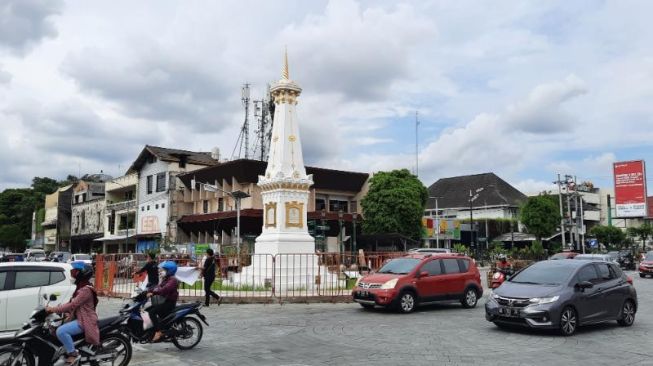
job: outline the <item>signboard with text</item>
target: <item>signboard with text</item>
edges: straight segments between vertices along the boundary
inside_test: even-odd
[[[617,162],[613,164],[615,195],[616,217],[626,218],[631,217],[647,217],[647,209],[646,196],[647,198],[645,164],[643,160],[637,160],[638,161]]]

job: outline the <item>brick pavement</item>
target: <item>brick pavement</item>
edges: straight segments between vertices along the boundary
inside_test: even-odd
[[[377,365],[411,364],[416,365],[564,365],[581,364],[604,365],[653,365],[653,311],[649,308],[653,300],[653,278],[640,279],[635,273],[634,280],[639,296],[640,306],[634,327],[623,328],[611,323],[581,329],[575,337],[565,338],[551,332],[502,330],[484,320],[483,299],[475,309],[463,309],[456,303],[433,306],[405,315],[383,310],[365,311],[356,304],[223,305],[202,309],[211,326],[205,329],[205,337],[197,349],[181,352],[169,344],[136,346],[132,365],[154,366],[175,364],[192,365],[351,365],[362,363]],[[119,300],[102,300],[100,312],[107,316],[120,306]]]

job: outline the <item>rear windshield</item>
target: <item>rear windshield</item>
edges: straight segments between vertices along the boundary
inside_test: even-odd
[[[542,261],[534,264],[526,268],[512,277],[509,281],[515,283],[520,283],[538,285],[547,285],[556,286],[567,282],[574,272],[576,267],[571,265],[566,264],[562,261]]]
[[[653,253],[647,253],[646,257],[645,255],[645,260],[648,261],[653,261]]]
[[[407,274],[413,270],[421,261],[420,259],[412,258],[397,258],[390,261],[383,266],[378,272],[379,273]]]
[[[75,255],[75,260],[91,260],[91,256],[89,255],[81,254],[77,254],[79,255]]]
[[[550,257],[550,259],[555,260],[561,259],[565,259],[568,258],[568,254],[564,253],[559,253]]]
[[[586,255],[580,254],[582,255],[578,255],[573,259],[582,260],[604,260],[604,257],[595,255]]]

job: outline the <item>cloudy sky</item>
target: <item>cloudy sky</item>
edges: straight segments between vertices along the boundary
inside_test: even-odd
[[[69,174],[100,172],[121,176],[145,144],[205,151],[218,146],[225,157],[231,157],[244,114],[240,98],[241,84],[250,82],[255,100],[263,96],[266,84],[279,79],[284,46],[288,47],[291,76],[304,90],[298,107],[306,164],[367,172],[396,168],[415,169],[415,112],[419,111],[419,176],[427,186],[440,177],[493,171],[528,193],[548,188],[556,173],[573,174],[602,186],[611,186],[612,161],[644,158],[653,163],[653,21],[653,2],[621,0],[609,1],[325,1],[78,1],[0,0],[0,189],[28,185],[33,175],[63,178]]]

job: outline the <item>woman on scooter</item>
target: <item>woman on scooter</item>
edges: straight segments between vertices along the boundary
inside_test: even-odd
[[[165,272],[162,282],[154,288],[148,292],[147,297],[151,297],[154,295],[161,295],[165,300],[161,304],[154,305],[147,309],[153,324],[154,329],[156,332],[151,342],[156,342],[160,341],[162,334],[160,327],[160,318],[164,317],[174,310],[178,296],[178,281],[175,276],[177,269],[176,263],[172,261],[165,261],[158,266]]]
[[[69,313],[68,320],[71,320],[57,328],[56,335],[65,348],[66,354],[66,365],[73,365],[80,358],[79,353],[74,349],[73,336],[84,333],[85,340],[88,344],[95,345],[100,345],[100,337],[98,325],[98,317],[96,311],[98,300],[96,292],[90,282],[93,275],[93,270],[92,266],[80,261],[72,262],[71,276],[75,279],[76,289],[73,294],[71,301],[65,304],[54,307],[46,307],[47,313]]]

